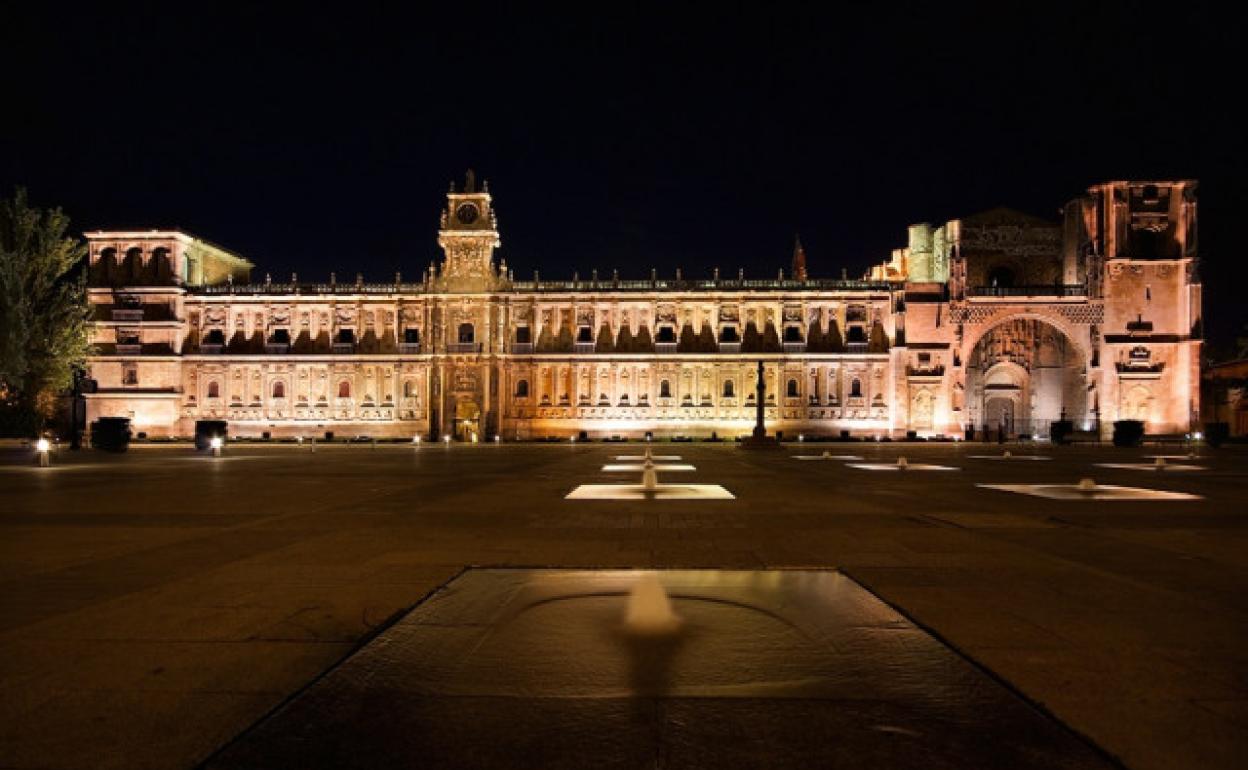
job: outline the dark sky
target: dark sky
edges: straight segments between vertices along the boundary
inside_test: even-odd
[[[856,275],[904,242],[907,223],[960,217],[1001,203],[1054,219],[1059,206],[1091,184],[1113,178],[1200,178],[1202,248],[1211,334],[1228,340],[1248,319],[1237,299],[1245,275],[1235,234],[1245,206],[1243,130],[1239,120],[1243,69],[1232,49],[1245,21],[1179,2],[1160,14],[1138,4],[1048,3],[1024,14],[1008,2],[954,13],[945,4],[793,7],[759,3],[747,14],[726,3],[682,10],[615,4],[609,14],[534,11],[528,3],[498,11],[483,3],[411,4],[400,13],[349,3],[327,12],[254,8],[217,10],[202,3],[76,14],[59,5],[42,17],[9,18],[18,45],[4,48],[8,116],[0,137],[0,190],[25,184],[38,204],[63,206],[81,229],[176,226],[245,254],[280,281],[295,269],[304,280],[364,272],[367,279],[389,279],[397,268],[414,279],[436,253],[436,223],[447,184],[471,165],[494,191],[506,259],[519,276],[570,277],[573,270],[643,276],[654,265],[663,274],[707,275],[713,266],[761,277],[788,265],[794,232],[801,232],[813,275]]]

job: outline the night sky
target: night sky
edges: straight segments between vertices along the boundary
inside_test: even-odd
[[[17,44],[3,51],[9,115],[0,134],[0,192],[24,184],[38,205],[62,205],[79,229],[178,227],[244,254],[277,280],[355,276],[389,281],[397,269],[413,280],[436,254],[437,220],[448,184],[471,166],[494,192],[505,257],[519,277],[569,278],[574,270],[642,278],[653,265],[663,274],[708,275],[712,267],[765,278],[788,266],[794,234],[800,232],[814,276],[857,275],[905,242],[906,224],[943,221],[1002,204],[1056,220],[1059,206],[1091,184],[1114,178],[1199,178],[1201,243],[1209,333],[1223,345],[1248,321],[1240,296],[1246,277],[1237,229],[1247,202],[1243,129],[1237,118],[1243,69],[1233,51],[1244,22],[1184,2],[1160,14],[1134,4],[1049,3],[1025,15],[1006,2],[974,11],[875,2],[868,10],[794,10],[763,3],[748,15],[723,4],[683,10],[620,5],[607,15],[491,9],[484,3],[412,4],[403,12],[380,12],[360,4],[335,6],[333,12],[162,4],[138,13],[109,8],[82,16],[58,5],[43,15],[6,18]]]

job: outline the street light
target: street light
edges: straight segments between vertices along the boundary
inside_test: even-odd
[[[213,436],[210,441],[210,445],[213,457],[220,457],[222,453],[223,439],[219,436]]]
[[[38,456],[38,463],[40,467],[50,467],[50,462],[49,454],[50,446],[50,442],[45,438],[39,438],[36,443],[36,449]]]

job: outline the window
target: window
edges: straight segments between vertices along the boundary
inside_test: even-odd
[[[851,380],[850,397],[861,397],[862,393],[861,380],[857,378]]]
[[[343,379],[338,386],[338,398],[351,398],[351,386],[349,381]]]
[[[404,342],[407,344],[420,344],[420,331],[416,328],[407,328],[404,332]]]
[[[337,342],[350,344],[355,342],[354,330],[349,328],[344,328],[339,331],[337,337]]]
[[[406,398],[412,398],[417,396],[417,383],[412,380],[405,380],[403,386],[403,396]]]
[[[220,397],[220,388],[219,383],[215,381],[208,382],[207,391],[207,398],[212,399],[216,399]]]
[[[1009,267],[999,266],[992,269],[988,275],[988,286],[995,288],[1011,287],[1014,286],[1015,278],[1014,273]]]
[[[859,325],[849,326],[847,333],[847,342],[856,343],[866,342],[867,340],[864,326]]]
[[[592,332],[589,326],[580,326],[578,330],[576,342],[583,343],[593,342]]]
[[[273,330],[270,342],[277,344],[290,344],[290,334],[288,329],[281,328]]]
[[[722,396],[725,398],[731,398],[735,397],[735,384],[733,380],[727,380],[723,382]]]
[[[272,388],[272,398],[277,399],[282,399],[286,397],[286,392],[285,385],[283,381],[278,380],[273,383]]]
[[[736,326],[725,326],[721,331],[719,341],[726,343],[736,343],[740,341],[740,338],[738,330]]]
[[[799,387],[796,379],[791,379],[787,381],[786,396],[790,398],[797,398],[799,395]]]
[[[128,365],[123,368],[123,385],[132,386],[138,385],[137,367],[132,365]]]
[[[224,332],[220,329],[211,329],[206,335],[204,339],[205,344],[223,345],[225,342]]]
[[[675,331],[673,326],[664,325],[658,328],[655,340],[656,342],[665,343],[672,343],[677,341]]]
[[[517,398],[525,398],[529,396],[529,384],[526,379],[522,379],[517,382],[516,387],[515,394]]]
[[[459,325],[458,330],[458,342],[462,344],[472,344],[475,340],[475,331],[473,325],[470,323],[464,323]]]
[[[520,326],[516,328],[515,335],[515,342],[521,344],[527,344],[532,342],[532,335],[530,327],[526,326]]]
[[[793,343],[803,342],[800,327],[794,326],[786,326],[784,333],[784,342]]]
[[[931,362],[931,353],[918,353],[917,358],[919,365],[929,365]]]
[[[669,380],[664,379],[660,383],[660,388],[659,397],[664,398],[671,398],[671,388]]]

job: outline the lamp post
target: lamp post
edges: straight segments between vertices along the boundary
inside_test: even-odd
[[[212,452],[212,456],[218,458],[222,456],[223,439],[219,436],[213,436],[210,441],[210,444]]]
[[[45,438],[40,437],[36,443],[36,449],[39,467],[50,467],[50,462],[49,452],[50,450],[50,442]]]

